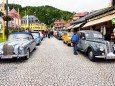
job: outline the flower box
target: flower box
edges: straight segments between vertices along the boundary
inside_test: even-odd
[[[9,16],[5,15],[3,17],[4,22],[5,21],[10,21],[14,19],[12,17],[8,15]]]

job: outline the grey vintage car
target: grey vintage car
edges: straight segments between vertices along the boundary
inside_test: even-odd
[[[0,58],[3,59],[8,59],[17,58],[24,57],[28,59],[30,57],[30,53],[35,49],[36,49],[36,42],[31,33],[27,32],[17,32],[10,34],[8,38],[8,41],[4,42],[5,43],[0,43]]]
[[[90,60],[93,61],[97,58],[111,59],[115,59],[115,53],[114,55],[115,49],[115,48],[113,44],[112,44],[108,41],[104,40],[104,39],[101,33],[97,31],[85,30],[81,30],[80,33],[80,38],[78,46],[78,50],[82,51],[83,52],[87,53]]]

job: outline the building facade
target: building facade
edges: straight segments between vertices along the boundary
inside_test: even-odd
[[[37,18],[33,15],[31,15],[27,16],[29,15],[25,16],[21,19],[21,27],[25,29],[38,30],[42,30],[46,31],[47,27],[47,26],[39,21],[38,18]]]

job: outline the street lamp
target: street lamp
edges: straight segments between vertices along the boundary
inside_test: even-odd
[[[8,40],[8,19],[6,22],[6,36]],[[8,16],[8,0],[6,0],[6,16]]]

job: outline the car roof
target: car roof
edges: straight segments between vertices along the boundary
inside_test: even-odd
[[[30,33],[40,33],[37,31],[33,31]]]
[[[15,32],[11,34],[27,34],[31,35],[31,33],[29,32]]]
[[[100,33],[98,31],[90,30],[82,30],[79,32],[88,33]]]

